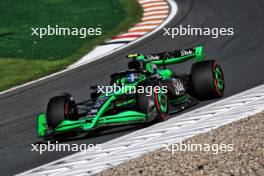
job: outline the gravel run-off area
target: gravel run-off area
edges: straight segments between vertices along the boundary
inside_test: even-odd
[[[202,133],[191,138],[187,139],[180,143],[148,153],[142,156],[121,164],[113,168],[104,171],[98,174],[101,176],[118,176],[123,175],[132,176],[143,175],[159,176],[196,175],[207,175],[216,176],[214,175],[238,176],[249,175],[264,176],[264,112],[248,117],[205,133]],[[189,144],[189,148],[193,148],[193,152],[184,148],[184,144]],[[196,149],[193,144],[199,144]],[[174,146],[174,152],[171,150]]]

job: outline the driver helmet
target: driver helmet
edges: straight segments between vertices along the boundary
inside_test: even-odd
[[[129,75],[128,73],[127,80],[128,83],[133,83],[137,81],[139,79],[138,74],[134,73],[130,73]]]

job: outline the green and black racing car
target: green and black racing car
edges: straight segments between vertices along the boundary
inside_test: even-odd
[[[75,133],[88,132],[102,126],[118,125],[122,125],[134,123],[144,123],[154,121],[160,122],[168,119],[171,114],[187,108],[202,100],[214,99],[222,97],[225,89],[224,75],[221,66],[214,60],[204,60],[203,46],[193,48],[185,49],[170,52],[166,52],[146,55],[142,54],[129,54],[128,58],[132,60],[128,63],[128,70],[112,74],[110,82],[106,90],[99,86],[91,86],[92,91],[90,99],[84,102],[76,103],[72,95],[66,93],[52,98],[48,101],[47,111],[37,116],[38,129],[37,129],[38,137],[45,139],[70,133]],[[197,61],[192,65],[190,73],[178,75],[173,70],[166,67],[166,66],[180,63],[193,58]],[[110,92],[107,90],[115,90]]]

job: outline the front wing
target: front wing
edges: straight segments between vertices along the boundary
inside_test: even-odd
[[[100,117],[94,116],[96,117],[87,117],[79,118],[82,120],[73,120],[75,121],[66,120],[62,121],[55,129],[50,129],[48,126],[46,117],[44,113],[40,114],[37,118],[37,133],[39,138],[41,138],[58,134],[70,132],[74,131],[87,132],[96,128],[103,126],[114,125],[127,124],[133,122],[142,122],[146,121],[146,114],[141,113],[136,111],[126,111],[116,114],[117,115],[112,115]]]

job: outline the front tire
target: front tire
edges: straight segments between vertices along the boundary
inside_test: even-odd
[[[75,118],[78,113],[77,107],[75,103],[71,98],[71,96],[67,95],[60,95],[62,96],[58,96],[51,98],[48,104],[47,111],[47,121],[48,127],[50,127],[52,129],[56,128],[63,120],[75,120]]]
[[[224,75],[221,66],[214,60],[207,60],[209,61],[204,61],[196,63],[192,65],[191,74],[191,80],[192,88],[197,98],[201,100],[211,99],[218,98],[222,97],[224,93],[225,87]]]

